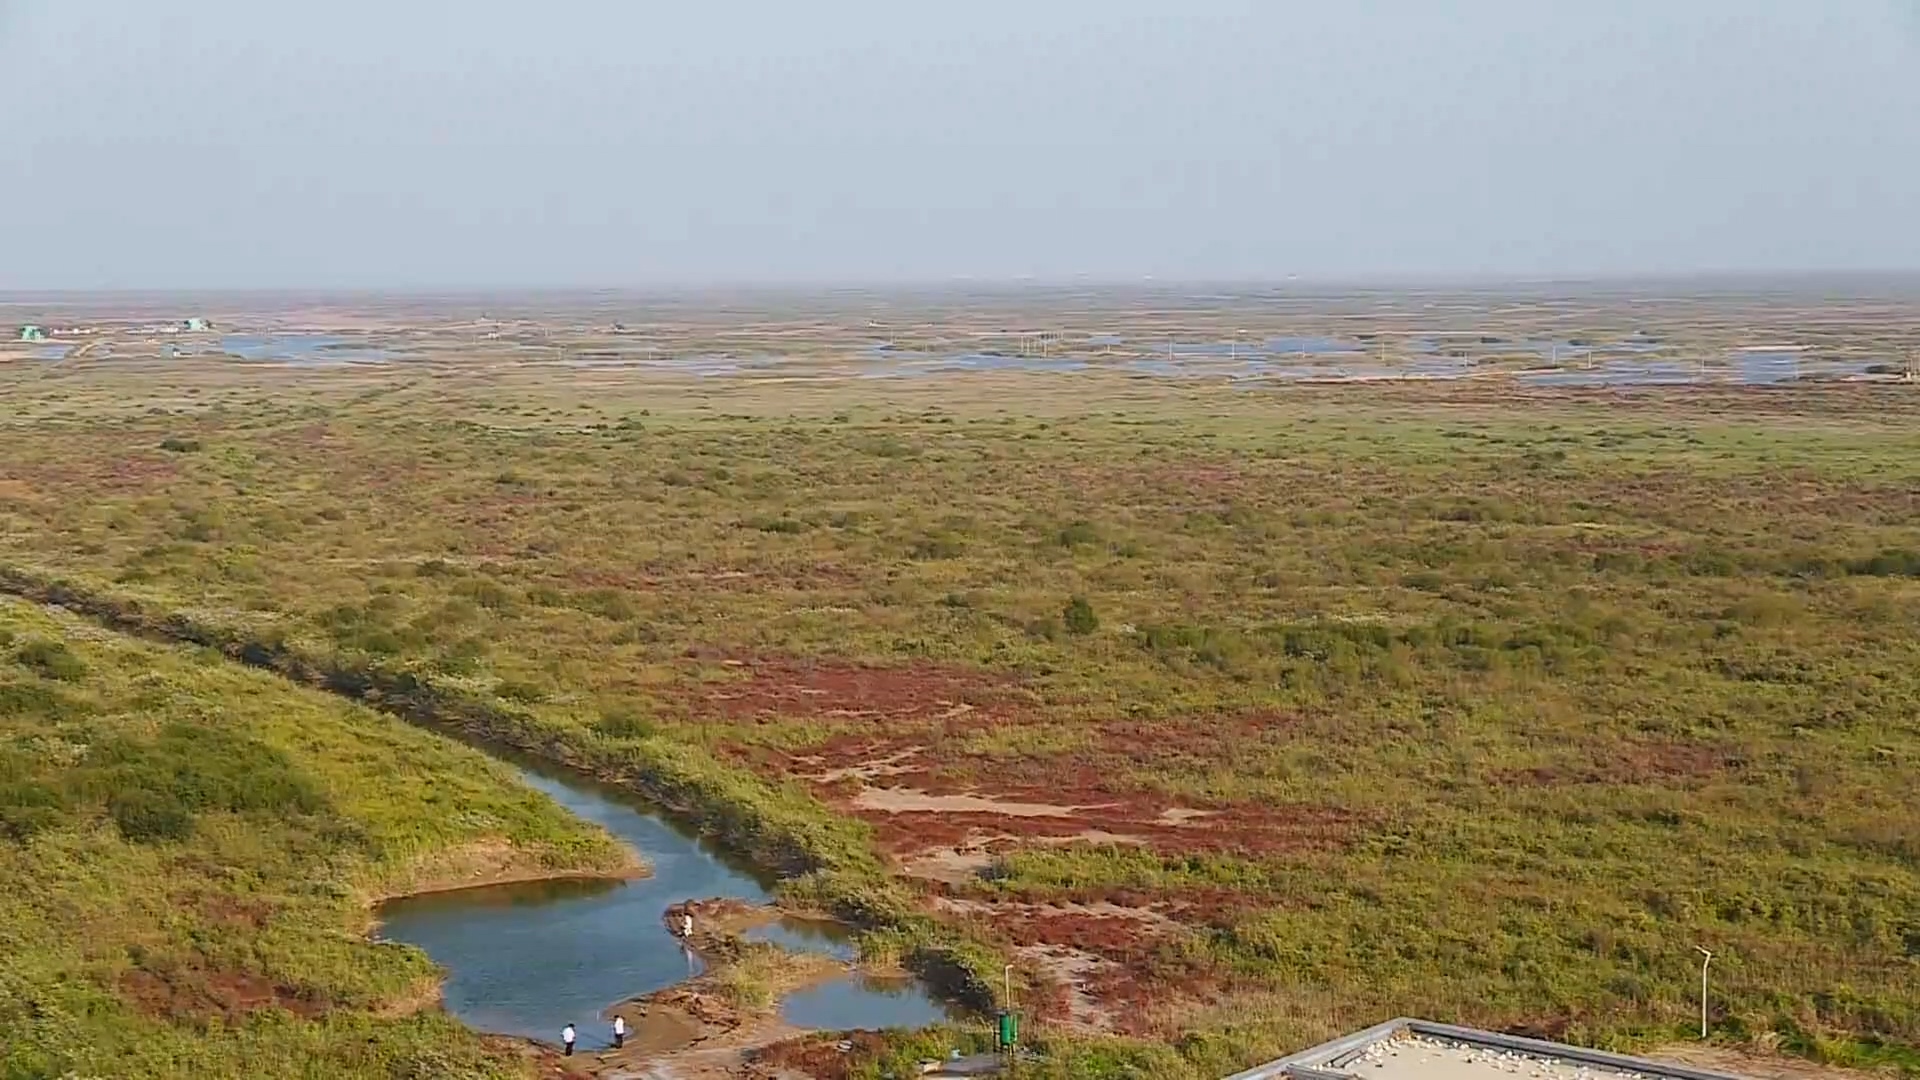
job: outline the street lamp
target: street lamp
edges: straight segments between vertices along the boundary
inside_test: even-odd
[[[1701,946],[1695,945],[1696,951],[1703,956],[1701,983],[1701,1039],[1708,1039],[1708,970],[1714,955],[1712,951]]]
[[[1016,1014],[1013,1005],[1011,976],[1014,964],[1007,964],[1004,969],[1005,989],[1006,996],[1004,1010],[999,1014],[997,1041],[1001,1050],[1007,1055],[1009,1066],[1011,1067],[1018,1035]]]

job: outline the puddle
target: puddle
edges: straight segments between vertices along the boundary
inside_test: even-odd
[[[852,962],[858,955],[853,933],[840,923],[783,916],[779,921],[751,928],[741,935],[745,940],[772,943],[796,952],[825,955],[844,962]]]
[[[1869,363],[1823,361],[1798,352],[1743,351],[1734,355],[1732,366],[1707,369],[1698,364],[1612,361],[1587,367],[1520,374],[1519,379],[1523,384],[1549,386],[1603,386],[1686,385],[1731,381],[1746,385],[1767,385],[1819,378],[1845,378],[1866,373]]]
[[[1278,354],[1330,355],[1364,353],[1368,350],[1362,342],[1315,336],[1282,336],[1268,339],[1265,344],[1266,351]]]
[[[1764,384],[1792,381],[1801,377],[1803,354],[1797,351],[1748,351],[1737,354],[1738,373],[1741,383]]]
[[[1610,362],[1592,367],[1546,372],[1523,373],[1517,377],[1522,384],[1546,386],[1620,386],[1643,385],[1686,385],[1704,381],[1698,366],[1678,364],[1635,364]]]
[[[1219,362],[1155,359],[1129,361],[1123,367],[1132,372],[1175,377],[1202,377],[1238,379],[1276,379],[1292,381],[1356,381],[1380,379],[1441,379],[1466,378],[1478,370],[1471,361],[1462,359],[1419,359],[1399,364],[1287,364],[1261,359]]]
[[[1067,357],[1049,357],[1010,355],[995,353],[963,353],[935,355],[903,352],[890,352],[882,359],[871,360],[863,365],[862,377],[873,378],[920,376],[945,373],[981,371],[1000,372],[1068,372],[1084,370],[1090,366],[1086,360]]]
[[[1215,359],[1257,359],[1265,353],[1277,351],[1271,348],[1272,341],[1264,343],[1251,338],[1238,341],[1170,342],[1163,340],[1157,343],[1141,342],[1139,348],[1152,352],[1152,358],[1165,362],[1176,362],[1182,358]]]
[[[363,341],[330,334],[295,333],[235,333],[222,335],[214,345],[202,348],[180,345],[172,345],[172,355],[180,357],[228,354],[252,362],[280,362],[319,366],[323,365],[386,362],[394,357],[389,350]]]
[[[58,361],[64,359],[73,347],[65,344],[43,344],[35,347],[31,354],[33,359],[47,361]]]
[[[704,965],[661,923],[665,908],[685,900],[725,897],[766,904],[772,883],[659,817],[629,793],[555,772],[513,755],[500,754],[522,770],[522,780],[638,849],[651,865],[651,876],[632,880],[539,882],[477,888],[392,901],[379,909],[379,937],[420,946],[449,972],[443,989],[447,1011],[468,1025],[484,1031],[554,1040],[563,1024],[574,1023],[584,1035],[601,1030],[600,1012],[618,1001],[662,989],[702,973]],[[850,977],[808,989],[800,1008],[805,1014],[863,1018],[841,1026],[886,1026],[919,1015],[918,1025],[945,1018],[947,1012],[917,983],[870,987]],[[745,936],[848,961],[855,951],[849,930],[836,924],[790,918],[752,930]]]
[[[1584,357],[1658,352],[1663,346],[1658,342],[1637,339],[1605,342],[1560,340],[1524,340],[1513,342],[1479,342],[1469,346],[1483,353],[1506,354],[1528,352],[1544,358],[1571,362]]]
[[[703,377],[713,377],[776,369],[781,363],[781,357],[759,356],[738,357],[726,354],[669,355],[643,349],[592,349],[572,352],[556,361],[561,366],[580,368],[646,369]]]
[[[852,974],[794,992],[781,1002],[780,1014],[785,1021],[800,1027],[834,1031],[860,1029],[917,1028],[963,1017],[961,1013],[932,999],[917,981],[903,977],[897,978]]]

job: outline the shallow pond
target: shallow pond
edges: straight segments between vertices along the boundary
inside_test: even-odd
[[[833,1031],[853,1029],[918,1028],[945,1020],[964,1018],[960,1010],[946,1008],[929,998],[918,981],[905,977],[887,977],[855,973],[796,991],[783,1000],[780,1007],[781,1018],[798,1027]]]
[[[667,987],[702,972],[701,960],[668,931],[661,920],[666,907],[685,900],[725,896],[759,904],[769,899],[768,883],[659,817],[630,794],[517,761],[525,780],[576,814],[601,825],[642,853],[651,865],[651,876],[629,881],[558,881],[483,887],[397,900],[380,908],[380,937],[419,946],[449,971],[444,990],[447,1010],[475,1029],[556,1041],[560,1028],[571,1021],[581,1030],[583,1048],[597,1047],[606,1041],[599,1013],[616,1002]],[[794,996],[804,1014],[835,1018],[834,1027],[920,1026],[946,1018],[946,1010],[917,983],[868,985],[852,977],[817,986]],[[808,920],[789,919],[748,932],[747,937],[850,960],[854,947],[844,927]]]
[[[392,354],[384,348],[361,341],[330,334],[294,333],[231,333],[221,337],[216,351],[233,355],[249,361],[275,361],[299,364],[318,365],[383,362],[392,359]],[[183,355],[193,351],[187,347],[177,347]]]
[[[1525,373],[1520,376],[1521,383],[1532,385],[1588,387],[1601,386],[1684,385],[1705,381],[1699,366],[1676,363],[1635,364],[1622,362],[1608,362],[1592,367]]]

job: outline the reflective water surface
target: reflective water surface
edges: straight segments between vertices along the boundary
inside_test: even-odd
[[[702,972],[702,962],[665,928],[661,917],[668,906],[685,900],[727,896],[758,904],[769,900],[768,883],[653,813],[625,793],[517,761],[525,781],[638,849],[651,865],[651,876],[629,881],[559,881],[491,886],[392,901],[380,909],[380,937],[419,946],[448,970],[444,1000],[450,1012],[476,1029],[553,1040],[569,1021],[580,1028],[583,1048],[601,1044],[600,1012],[612,1003],[667,987]],[[947,1015],[917,982],[883,983],[848,977],[807,989],[785,1004],[803,1015],[835,1020],[828,1027],[921,1026]],[[807,920],[789,919],[748,932],[747,937],[850,960],[855,948],[844,926]]]

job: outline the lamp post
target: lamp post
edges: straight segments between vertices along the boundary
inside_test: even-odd
[[[1708,970],[1714,955],[1712,951],[1701,946],[1695,945],[1696,951],[1703,955],[1701,982],[1701,1040],[1707,1039],[1709,1034],[1708,1001],[1709,986],[1708,981]]]
[[[1018,1035],[1017,1018],[1013,1005],[1011,976],[1013,968],[1013,964],[1007,964],[1004,969],[1005,989],[1005,1005],[998,1019],[997,1043],[1000,1049],[1006,1056],[1009,1067],[1012,1067]]]

